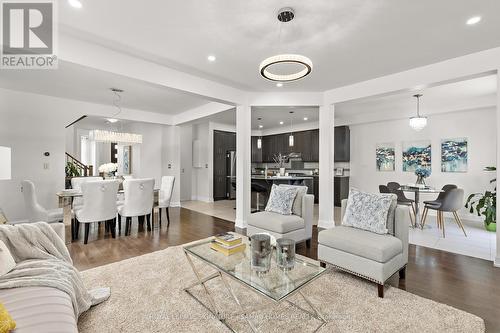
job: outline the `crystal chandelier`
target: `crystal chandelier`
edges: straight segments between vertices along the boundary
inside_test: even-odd
[[[420,131],[427,126],[427,117],[424,117],[420,115],[419,104],[420,99],[423,95],[421,94],[417,94],[413,96],[417,99],[417,116],[415,117],[411,117],[409,123],[410,127],[412,128],[416,131]]]
[[[288,82],[298,80],[310,74],[313,68],[312,62],[308,57],[297,54],[280,54],[278,55],[272,56],[265,59],[260,63],[259,70],[261,75],[268,80],[279,82]],[[290,21],[296,16],[292,8],[283,8],[279,10],[277,17],[282,24]],[[281,65],[282,64],[288,64],[297,65],[302,68],[297,71],[284,74],[271,71],[273,67]],[[280,34],[281,36],[281,29]]]
[[[125,144],[142,144],[142,135],[138,134],[122,132],[118,132],[103,130],[92,130],[89,134],[89,139],[93,141],[100,142],[114,143]]]

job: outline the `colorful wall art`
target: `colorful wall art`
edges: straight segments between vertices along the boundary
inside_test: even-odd
[[[403,142],[402,159],[403,171],[408,172],[413,172],[419,167],[431,169],[431,142],[428,140],[424,141]]]
[[[394,143],[384,143],[382,144],[376,144],[376,171],[395,171],[395,147]]]
[[[443,139],[441,142],[441,172],[467,172],[468,168],[468,149],[467,138],[456,138],[454,139]]]

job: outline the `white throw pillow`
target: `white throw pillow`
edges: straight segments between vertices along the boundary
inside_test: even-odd
[[[265,211],[273,212],[278,213],[284,215],[291,215],[293,203],[295,198],[297,194],[297,188],[291,187],[281,187],[273,184],[268,202],[266,206]]]
[[[342,223],[343,225],[357,228],[380,234],[387,234],[388,232],[387,223],[389,210],[394,199],[395,194],[374,194],[362,192],[351,187],[349,194],[348,201]]]
[[[297,194],[294,200],[292,208],[292,213],[293,215],[302,216],[302,202],[303,198],[307,193],[308,187],[306,186],[289,185],[285,184],[280,184],[281,187],[296,188],[297,190]]]
[[[0,276],[2,276],[6,274],[12,270],[16,265],[16,264],[9,250],[6,246],[3,241],[0,240]]]

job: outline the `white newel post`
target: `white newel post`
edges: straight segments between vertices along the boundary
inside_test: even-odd
[[[237,106],[236,111],[236,151],[237,156],[236,169],[236,216],[235,227],[238,229],[245,229],[247,226],[247,219],[250,213],[251,201],[251,108],[245,104],[241,106]]]
[[[334,216],[334,105],[320,106],[319,113],[319,175],[320,179],[319,186],[319,215],[318,228],[328,229],[335,227]]]
[[[496,148],[497,154],[496,158],[497,162],[496,164],[497,170],[496,172],[497,186],[498,189],[498,181],[500,181],[500,121],[500,67],[497,70],[497,92],[496,125]],[[494,263],[495,267],[500,267],[500,229],[498,226],[500,219],[500,206],[497,199],[496,219],[497,223],[496,240],[496,257]]]

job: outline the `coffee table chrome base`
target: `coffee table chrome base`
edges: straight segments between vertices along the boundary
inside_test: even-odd
[[[282,302],[286,302],[299,310],[320,321],[320,325],[312,332],[316,332],[326,324],[326,320],[324,318],[311,302],[299,289],[280,301],[271,300],[275,303],[267,306],[262,306],[262,304],[253,309],[244,309],[239,299],[231,286],[227,281],[225,276],[229,277],[233,280],[238,282],[242,285],[239,281],[231,276],[219,271],[206,277],[202,278],[200,274],[196,269],[188,253],[184,251],[186,257],[198,281],[183,289],[185,292],[205,308],[211,313],[232,332],[236,332],[229,324],[217,307],[213,297],[205,283],[216,278],[220,278],[225,288],[230,294],[239,307],[240,311],[232,315],[233,317],[243,316],[253,332],[260,332],[250,319],[249,315],[255,312],[260,311],[274,307]],[[202,301],[189,290],[196,286],[202,286],[210,304],[210,307]],[[312,311],[307,310],[287,299],[297,292],[305,301],[311,309]]]

